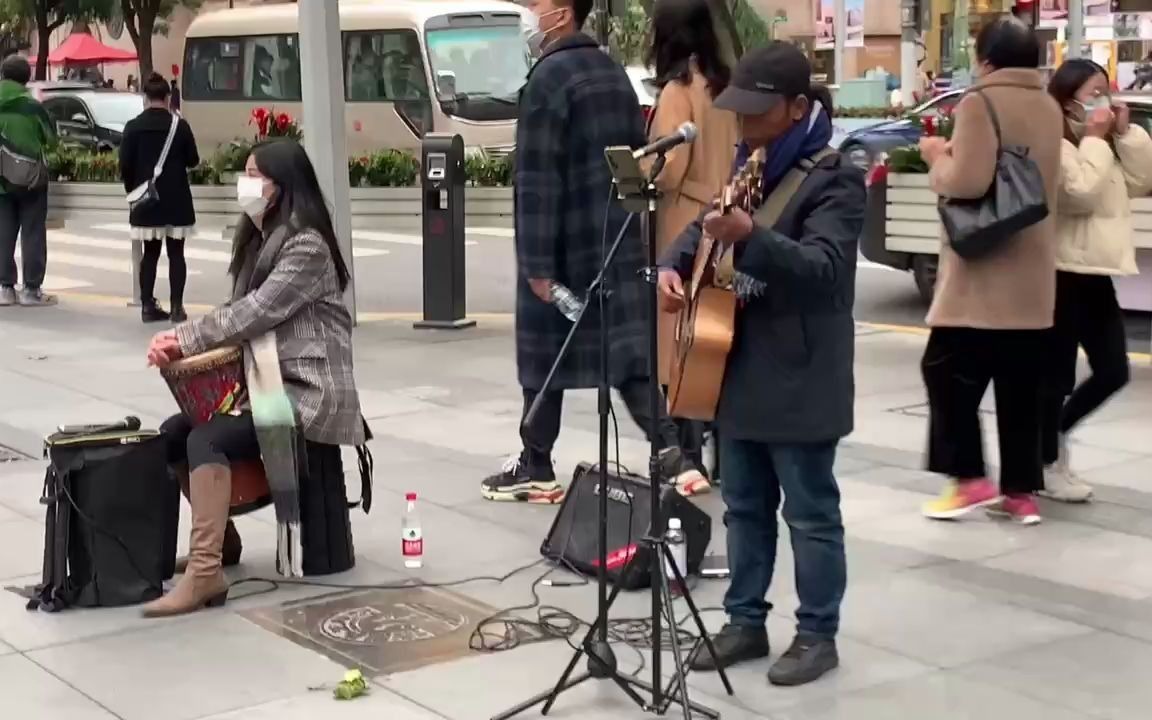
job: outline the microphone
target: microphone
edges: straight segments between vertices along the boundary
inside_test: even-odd
[[[685,122],[673,133],[658,139],[632,153],[634,159],[638,160],[651,155],[664,153],[682,144],[690,144],[697,138],[697,126],[690,122]]]
[[[113,432],[131,432],[139,430],[141,426],[141,420],[135,416],[127,416],[121,420],[110,423],[82,425],[62,425],[58,426],[58,433],[66,435],[82,435],[99,434]]]

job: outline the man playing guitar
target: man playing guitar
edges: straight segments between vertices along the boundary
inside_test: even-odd
[[[732,345],[727,357],[715,419],[720,438],[730,580],[724,603],[730,621],[714,640],[722,665],[768,656],[766,621],[771,606],[765,599],[775,566],[778,506],[791,532],[799,603],[797,637],[767,675],[776,685],[799,685],[815,680],[839,664],[835,641],[847,576],[839,489],[832,470],[838,441],[853,429],[854,286],[858,236],[862,229],[866,198],[863,174],[826,147],[832,135],[831,100],[826,89],[810,86],[811,67],[799,48],[777,41],[744,55],[716,106],[739,115],[742,142],[736,161],[740,168],[752,157],[759,163],[758,208],[735,197],[730,207],[722,202],[686,229],[661,260],[659,286],[663,311],[679,312],[697,295],[690,282],[698,248],[716,245],[729,256],[718,261],[715,278],[728,277],[736,298]],[[712,657],[697,656],[693,668],[712,669]]]

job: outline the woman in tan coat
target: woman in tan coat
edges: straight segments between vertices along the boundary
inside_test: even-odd
[[[1041,453],[1041,395],[1055,305],[1056,251],[1055,228],[1063,117],[1037,69],[1041,52],[1035,33],[1017,19],[1005,16],[983,27],[975,43],[980,75],[975,88],[956,107],[954,132],[950,143],[936,137],[922,139],[921,152],[929,165],[932,188],[944,198],[975,199],[985,196],[995,177],[998,152],[997,135],[985,99],[993,106],[1005,146],[1024,147],[1041,172],[1050,212],[1047,218],[1011,237],[987,256],[967,261],[954,253],[945,240],[941,250],[937,288],[927,320],[932,332],[921,364],[930,406],[929,470],[950,476],[954,480],[941,498],[924,506],[926,516],[936,519],[951,519],[988,505],[1026,525],[1040,520],[1033,494],[1044,487]],[[987,477],[983,454],[979,407],[989,383],[994,385],[1000,450],[999,487]]]
[[[652,139],[672,133],[684,122],[696,124],[698,134],[694,143],[674,148],[667,156],[667,164],[656,181],[662,195],[655,217],[657,256],[662,255],[686,226],[694,222],[720,192],[731,174],[737,140],[737,118],[735,114],[715,109],[713,100],[728,84],[731,69],[723,59],[707,0],[658,0],[653,10],[653,44],[647,61],[655,70],[655,83],[660,90],[648,132]],[[671,369],[676,315],[660,314],[658,370],[662,384],[667,385]],[[697,423],[681,422],[681,445],[686,454],[699,466],[703,431]],[[705,492],[710,488],[701,474],[677,479],[677,487],[685,496]]]

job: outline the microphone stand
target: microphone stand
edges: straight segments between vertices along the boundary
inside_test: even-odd
[[[719,658],[684,578],[666,541],[666,526],[661,510],[661,497],[666,488],[661,476],[659,434],[655,426],[664,399],[657,374],[658,323],[656,254],[654,224],[649,221],[660,195],[654,181],[666,164],[666,152],[659,152],[650,173],[645,177],[634,160],[623,171],[609,158],[622,207],[629,213],[586,294],[584,303],[538,394],[526,413],[523,426],[532,426],[546,391],[551,385],[595,296],[599,316],[600,372],[598,391],[599,446],[598,467],[598,614],[554,687],[494,716],[491,720],[507,720],[543,702],[541,714],[546,716],[560,695],[590,679],[611,679],[641,710],[663,716],[674,701],[681,706],[684,720],[691,720],[693,713],[718,720],[719,712],[689,700],[686,661],[675,621],[669,621],[669,643],[673,655],[675,675],[665,687],[662,671],[663,616],[672,609],[673,598],[664,563],[671,569],[692,616],[699,635],[688,657],[695,657],[702,643],[715,661]],[[647,253],[647,267],[642,271],[647,287],[648,327],[649,414],[651,418],[649,467],[651,528],[641,543],[649,549],[650,568],[652,648],[651,683],[621,673],[607,633],[610,609],[622,588],[618,583],[608,594],[607,564],[609,429],[611,383],[609,369],[609,335],[605,304],[608,275],[631,226],[636,217],[640,216]],[[726,673],[717,661],[717,671],[729,696],[735,694]],[[587,656],[587,671],[572,677],[581,656]],[[637,688],[650,695],[650,702],[639,695]]]

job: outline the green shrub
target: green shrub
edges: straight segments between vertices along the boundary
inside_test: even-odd
[[[482,152],[477,152],[467,157],[465,163],[465,174],[468,182],[471,186],[490,187],[505,187],[513,185],[513,166],[511,156],[492,156]]]

